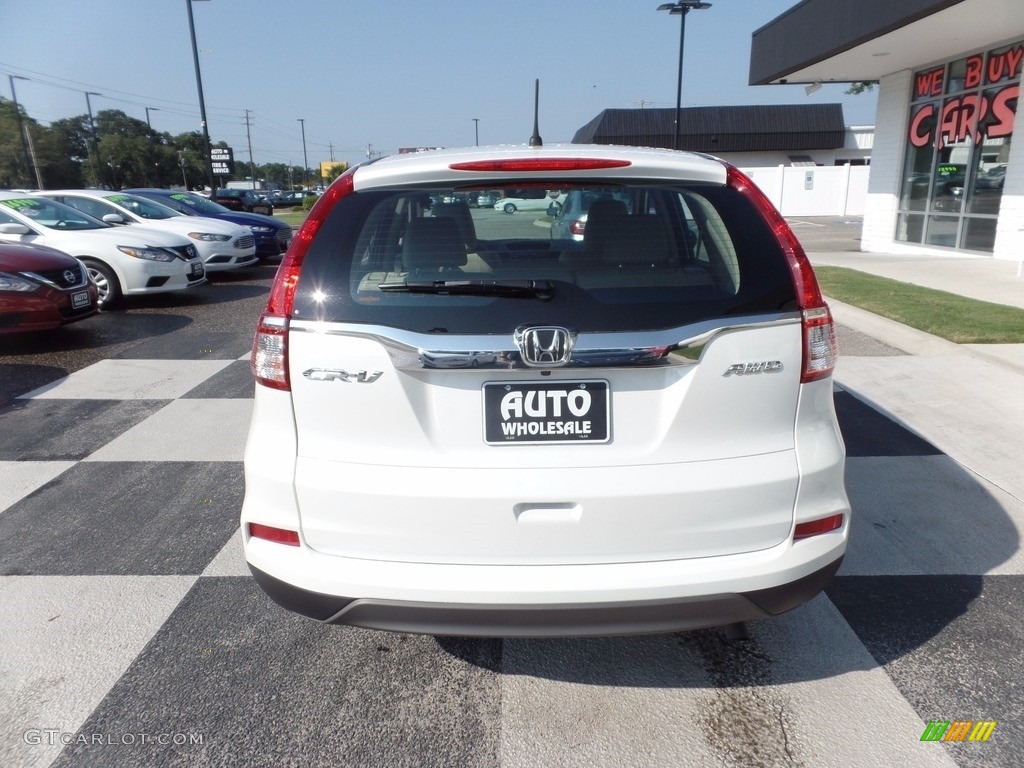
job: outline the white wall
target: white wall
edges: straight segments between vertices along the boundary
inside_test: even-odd
[[[784,216],[863,216],[867,197],[870,166],[816,166],[796,167],[779,165],[774,167],[745,167],[740,169],[757,184]]]
[[[909,95],[913,86],[911,70],[904,70],[884,77],[880,80],[875,123],[874,144],[872,158],[873,168],[866,200],[862,230],[862,249],[868,251],[893,251],[899,190],[906,139],[909,108]]]
[[[994,254],[995,258],[1024,261],[1024,134],[1020,140],[1013,143],[1009,154],[1005,184],[1001,198],[999,220],[997,226]],[[1024,129],[1024,115],[1017,114],[1017,126]]]

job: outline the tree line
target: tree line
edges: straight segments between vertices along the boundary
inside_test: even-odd
[[[132,187],[182,187],[201,190],[207,183],[202,134],[198,131],[174,135],[155,131],[144,121],[133,118],[118,110],[101,110],[95,116],[95,135],[87,114],[55,121],[45,126],[30,118],[18,104],[17,112],[13,101],[0,97],[0,189],[23,189],[102,188],[114,190]],[[251,165],[236,158],[234,180],[248,179],[254,171],[256,178],[282,183],[285,187],[300,186],[307,177],[311,182],[318,180],[319,172],[279,163]],[[226,142],[217,142],[214,147],[227,147]]]

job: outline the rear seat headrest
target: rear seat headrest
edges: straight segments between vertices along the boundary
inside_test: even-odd
[[[436,271],[446,268],[458,268],[467,264],[467,255],[466,246],[455,220],[447,217],[440,218],[420,218],[409,221],[406,227],[402,243],[402,264],[405,269],[411,271]]]

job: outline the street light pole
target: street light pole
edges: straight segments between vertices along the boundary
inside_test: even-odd
[[[308,188],[308,162],[306,148],[306,141],[304,127],[304,119],[297,119],[301,126],[303,149],[304,166],[303,171],[304,188]]]
[[[475,126],[475,145],[479,147],[479,133],[478,129],[479,119],[474,117],[473,119]]]
[[[147,124],[150,129],[152,128],[150,118],[150,111],[160,111],[159,108],[151,107],[145,107],[146,117]]]
[[[677,98],[675,111],[673,145],[673,149],[679,150],[681,111],[681,90],[683,70],[683,61],[685,34],[685,22],[686,16],[690,10],[702,10],[710,8],[712,4],[696,0],[681,0],[673,3],[665,3],[657,7],[658,11],[667,10],[672,15],[681,15],[677,87]]]
[[[204,160],[208,181],[212,194],[215,190],[215,181],[212,168],[211,155],[211,145],[207,121],[196,38],[192,7],[192,2],[197,0],[185,0],[188,16],[192,48],[198,93],[201,121],[204,149]]]

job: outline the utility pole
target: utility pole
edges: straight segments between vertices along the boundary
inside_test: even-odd
[[[101,162],[96,133],[96,128],[91,107],[90,95],[103,95],[95,92],[85,92],[90,128],[90,136],[95,158],[93,169],[94,183],[98,189],[101,185],[100,172],[99,170]]]
[[[21,110],[18,104],[14,84],[14,79],[28,80],[28,78],[19,76],[9,75],[9,79],[12,96],[12,100],[23,150],[25,165],[25,174],[26,185],[30,183],[29,178],[32,166],[32,164],[26,138],[27,131],[27,127],[23,125]],[[39,188],[43,188],[40,183]],[[36,174],[38,176],[38,170]]]
[[[24,130],[24,137],[27,141],[29,148],[32,166],[34,170],[38,189],[43,191],[44,187],[31,133],[28,129],[28,125],[25,125]]]
[[[249,114],[250,110],[245,108],[245,115],[247,136],[250,159],[250,176],[252,184],[252,189],[256,190],[256,176],[253,155],[251,138]]]
[[[301,126],[302,133],[303,155],[304,160],[303,175],[303,184],[304,188],[308,188],[308,161],[306,149],[306,141],[304,127],[304,119],[297,119]]]

